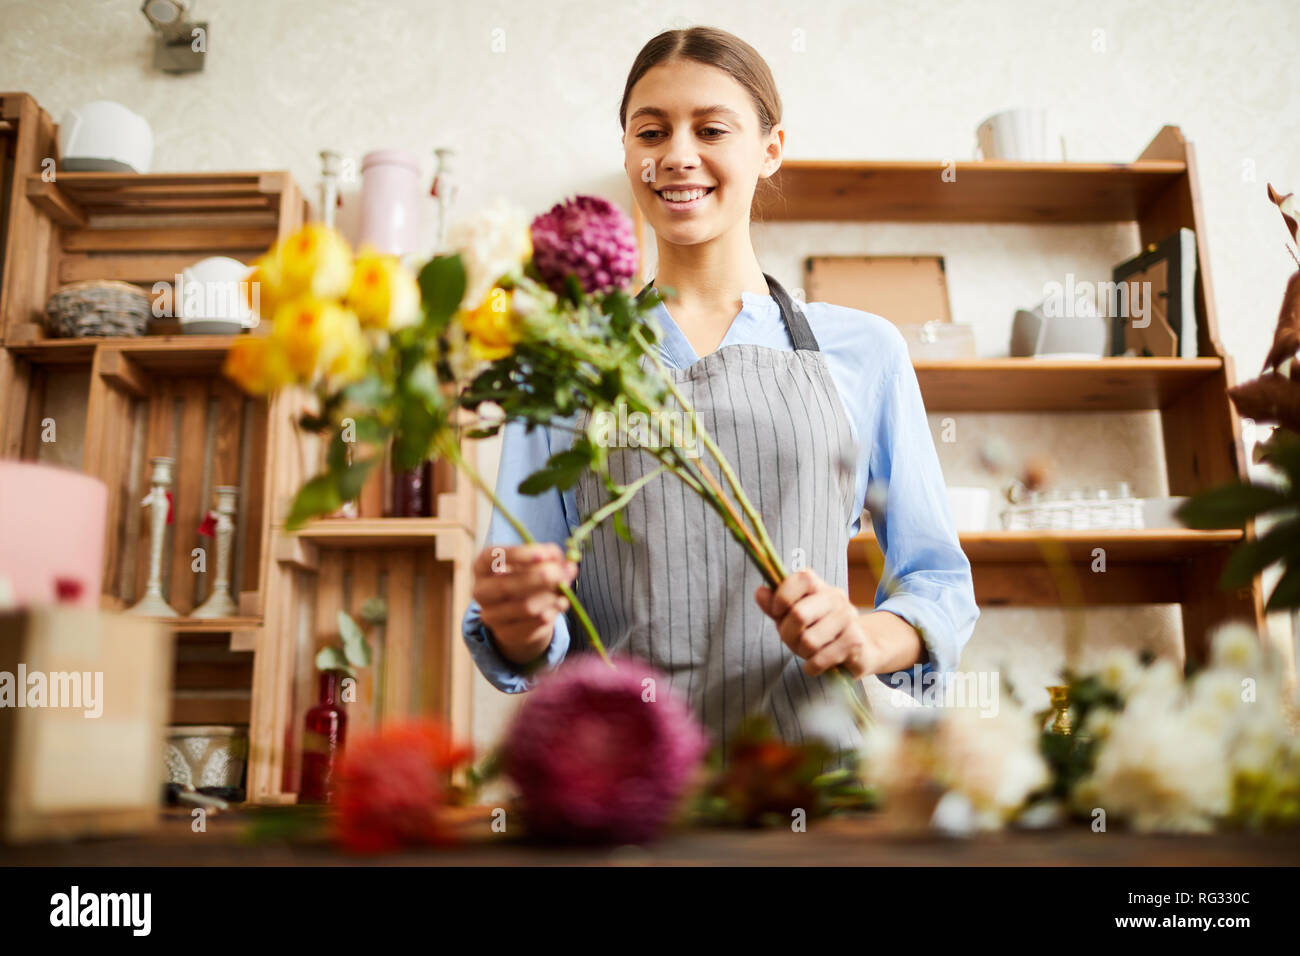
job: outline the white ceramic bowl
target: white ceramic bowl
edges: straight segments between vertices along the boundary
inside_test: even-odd
[[[986,530],[991,494],[989,488],[975,487],[947,487],[949,503],[957,532]]]
[[[236,333],[256,324],[256,319],[245,298],[245,282],[253,271],[251,267],[231,257],[215,256],[201,260],[183,270],[174,298],[176,312],[184,332],[208,334]]]

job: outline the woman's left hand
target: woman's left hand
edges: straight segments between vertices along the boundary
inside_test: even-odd
[[[804,672],[814,677],[841,664],[857,679],[876,672],[883,655],[878,643],[869,632],[862,614],[852,603],[846,591],[829,585],[810,567],[789,575],[775,591],[766,586],[759,587],[754,594],[759,607],[776,622],[782,641],[798,656],[805,659]]]

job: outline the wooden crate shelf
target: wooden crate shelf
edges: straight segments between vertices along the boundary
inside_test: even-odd
[[[375,722],[423,713],[445,719],[458,739],[471,739],[473,666],[458,630],[468,603],[476,496],[471,486],[444,461],[433,468],[434,519],[384,519],[387,468],[378,468],[362,492],[356,521],[319,521],[300,534],[285,534],[284,523],[298,488],[324,466],[324,442],[297,426],[304,412],[315,411],[312,395],[288,388],[265,400],[244,396],[220,372],[234,337],[173,334],[64,340],[45,336],[44,303],[62,284],[89,278],[134,282],[148,294],[202,257],[227,254],[247,263],[304,222],[308,206],[289,173],[277,171],[179,174],[58,173],[51,181],[41,175],[43,158],[56,155],[57,128],[29,95],[0,93],[4,141],[4,283],[0,290],[0,455],[78,467],[108,484],[109,502],[103,605],[120,611],[135,602],[145,584],[147,527],[140,501],[148,489],[150,456],[175,457],[174,518],[166,541],[164,589],[174,609],[186,616],[207,594],[207,583],[189,570],[192,548],[212,546],[196,532],[217,483],[239,486],[233,577],[240,615],[222,620],[167,619],[180,648],[172,698],[173,722],[249,725],[248,792],[255,803],[291,803],[298,786],[302,715],[316,700],[314,658],[321,645],[337,640],[337,611],[356,613],[365,597],[381,593],[389,603],[389,624],[377,639],[377,665],[362,673],[357,701],[348,707],[355,734]],[[29,132],[12,151],[8,145],[18,124]],[[49,420],[56,422],[57,442],[44,438]]]
[[[419,714],[434,714],[446,720],[460,738],[468,737],[472,714],[470,695],[474,667],[459,633],[461,619],[469,604],[474,538],[463,526],[426,519],[341,519],[318,521],[298,533],[277,532],[275,562],[293,576],[293,587],[285,593],[283,614],[270,617],[262,635],[263,643],[272,643],[279,619],[299,622],[293,654],[259,656],[259,668],[254,677],[254,725],[264,735],[285,734],[291,743],[278,748],[268,739],[255,743],[255,764],[250,767],[250,795],[261,802],[271,799],[270,794],[294,792],[299,784],[301,717],[316,701],[318,677],[313,658],[323,646],[339,643],[337,613],[342,610],[360,622],[359,609],[368,598],[377,596],[385,599],[389,618],[382,629],[369,632],[376,655],[374,666],[359,671],[355,701],[348,704],[349,734]],[[370,525],[369,537],[336,533],[336,525]],[[292,685],[292,695],[266,693],[261,688]],[[382,540],[380,534],[395,521],[401,529]]]

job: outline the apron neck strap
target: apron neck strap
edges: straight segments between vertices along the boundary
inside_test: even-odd
[[[802,310],[795,306],[784,288],[771,275],[763,274],[768,283],[771,295],[777,302],[795,350],[819,351],[819,345]],[[639,301],[654,284],[653,278],[636,296]]]

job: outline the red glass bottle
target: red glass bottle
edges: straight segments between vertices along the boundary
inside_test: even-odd
[[[432,516],[434,474],[432,461],[426,460],[414,469],[403,471],[394,471],[392,478],[392,504],[391,517],[427,517]]]
[[[347,714],[336,700],[341,673],[337,671],[323,671],[320,676],[319,693],[320,701],[306,713],[301,780],[298,798],[299,803],[327,803],[333,799],[335,771],[344,746],[347,722]]]

